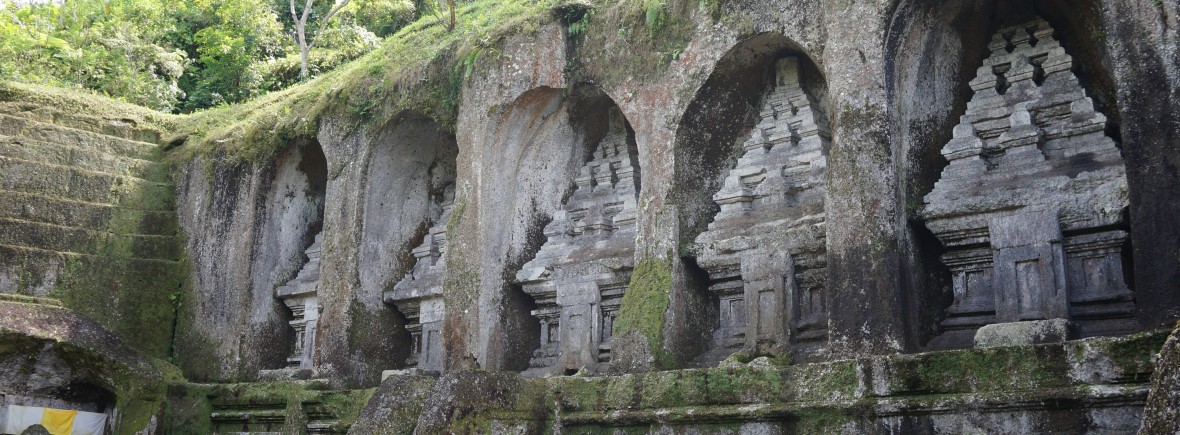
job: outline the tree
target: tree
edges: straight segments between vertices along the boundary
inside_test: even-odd
[[[439,21],[443,20],[443,13],[440,9],[443,5],[443,0],[415,0],[415,6],[421,16],[422,11],[430,11]],[[445,0],[445,7],[449,14],[449,19],[447,27],[448,32],[454,30],[456,23],[456,0]]]
[[[307,23],[313,9],[314,0],[307,0],[301,14],[297,13],[296,9],[295,0],[289,0],[290,12],[295,25],[296,35],[296,40],[300,48],[301,62],[300,79],[305,81],[308,77],[308,58],[311,47],[314,44],[315,40],[308,41],[306,30]],[[333,17],[344,7],[351,1],[349,0],[335,0],[335,2],[330,10],[320,21],[317,35],[322,32]]]

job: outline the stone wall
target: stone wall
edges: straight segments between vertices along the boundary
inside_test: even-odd
[[[147,122],[151,117],[164,118],[164,114],[144,115],[143,110],[109,101],[89,102],[109,106],[109,111],[94,113],[71,109],[80,97],[53,95],[53,104],[34,100],[44,91],[3,83],[0,96],[0,293],[55,298],[71,309],[82,313],[123,337],[136,337],[131,346],[157,357],[166,357],[171,347],[171,327],[187,269],[180,241],[172,176],[159,141],[159,124]]]
[[[1122,333],[1155,326],[1176,303],[1138,265],[1172,261],[1143,255],[1170,238],[1142,236],[1155,211],[1136,211],[1135,199],[1147,181],[1133,154],[1158,142],[1138,142],[1124,131],[1145,129],[1114,90],[1127,86],[1109,66],[1112,40],[1093,30],[1134,25],[1137,16],[1117,18],[1098,7],[1068,17],[1060,3],[974,2],[944,8],[904,1],[893,8],[877,4],[804,2],[773,11],[759,3],[725,3],[716,15],[694,14],[695,35],[659,75],[594,78],[586,64],[627,40],[621,34],[596,33],[592,17],[588,36],[570,36],[557,22],[503,41],[503,55],[476,61],[463,85],[452,151],[389,153],[383,144],[407,141],[433,150],[429,121],[405,115],[384,126],[355,126],[328,112],[317,135],[328,165],[318,293],[320,313],[310,368],[345,385],[372,385],[379,371],[423,364],[423,370],[485,369],[518,371],[564,360],[562,372],[612,361],[617,372],[715,364],[734,351],[806,361],[972,345],[976,328],[997,321],[1073,319],[1066,323],[1020,325],[999,335],[1040,332],[1049,339]],[[1033,226],[1034,215],[1010,212],[1021,206],[954,178],[988,184],[946,162],[985,155],[979,170],[1003,179],[1028,180],[1025,169],[1002,174],[992,167],[1024,157],[989,144],[1020,139],[1049,160],[1046,172],[1067,180],[1082,178],[1074,191],[1092,189],[1097,165],[1114,171],[1101,219],[1086,220],[1079,208],[1094,201],[1053,196],[1027,209],[1047,210],[1046,234],[1063,233],[1062,257],[1045,264],[1071,264],[1065,273],[1040,275],[1061,281],[1056,291],[1070,292],[1068,312],[1029,317],[978,317],[964,330],[954,313],[983,309],[965,305],[961,256],[1000,249],[961,233],[997,209],[1008,224],[991,228],[1002,245],[1001,229]],[[602,240],[555,255],[545,241],[582,233],[578,189],[597,176],[594,152],[615,133],[603,113],[612,106],[626,127],[637,179],[634,244],[622,244],[630,257],[600,270],[564,271],[559,264],[527,263],[556,255],[584,262],[616,251]],[[287,343],[284,312],[262,296],[299,268],[256,263],[249,272],[255,299],[274,313],[255,316],[252,335]],[[566,317],[578,302],[559,296],[591,275],[605,291],[589,302],[588,341],[565,350],[543,349]],[[613,286],[607,275],[622,273],[644,262],[663,265],[650,285]],[[942,185],[971,190],[983,202],[946,206],[941,198],[965,194],[934,189]],[[1124,283],[1115,290],[1086,289],[1095,272]],[[1018,72],[995,69],[1013,50],[1025,60]],[[1100,253],[1114,266],[1100,273],[1084,259]],[[971,136],[986,142],[975,155],[958,151]],[[209,194],[182,190],[182,208]],[[1162,298],[1160,304],[1138,305],[1140,293]],[[1078,138],[1095,135],[1102,157]],[[269,364],[251,363],[237,375],[246,377]],[[562,352],[598,354],[566,360]],[[1015,137],[1031,124],[1042,132]],[[1105,308],[1093,304],[1114,297],[1118,302]],[[238,346],[220,342],[225,356]],[[1053,112],[1065,103],[1074,115]],[[1157,60],[1170,54],[1139,53]],[[266,229],[269,217],[252,224]],[[779,152],[773,163],[757,163]],[[1156,177],[1160,187],[1176,183]]]

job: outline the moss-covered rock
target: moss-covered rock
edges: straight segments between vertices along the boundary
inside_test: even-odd
[[[1155,370],[1151,380],[1151,390],[1144,410],[1143,423],[1139,433],[1143,435],[1159,435],[1180,433],[1180,321],[1164,343],[1155,357]],[[1133,359],[1142,355],[1132,355]]]
[[[545,384],[535,380],[530,380],[513,373],[477,371],[444,373],[435,384],[423,407],[416,433],[538,433],[543,431],[550,414],[549,406],[552,402]]]
[[[346,433],[355,422],[362,408],[374,393],[374,389],[362,390],[330,390],[323,381],[285,381],[275,382],[224,384],[202,384],[174,382],[169,385],[166,418],[164,433],[209,433],[232,432],[248,428],[253,431],[264,431],[288,433],[306,433],[312,428],[323,433]]]
[[[619,341],[642,340],[646,342],[647,351],[651,356],[657,368],[675,368],[677,363],[674,357],[664,349],[664,338],[665,318],[670,302],[670,293],[672,289],[672,271],[671,260],[648,257],[640,260],[632,273],[630,282],[625,292],[614,326],[614,333],[619,337]],[[627,364],[635,367],[639,362],[612,361],[612,365]],[[633,371],[625,368],[620,371]]]
[[[349,429],[349,433],[361,435],[412,434],[417,425],[419,415],[436,379],[428,376],[391,376],[383,381],[361,412],[353,426]]]

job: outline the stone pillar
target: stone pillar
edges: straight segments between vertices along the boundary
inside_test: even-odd
[[[827,42],[820,63],[829,85],[832,144],[829,160],[826,209],[828,310],[832,315],[828,323],[828,344],[832,357],[839,357],[898,352],[910,347],[905,334],[907,317],[902,304],[902,256],[899,250],[903,221],[895,156],[891,154],[885,78],[886,58],[884,51],[887,20],[832,20],[827,23]],[[850,16],[873,17],[887,16],[888,2],[855,0],[846,2],[825,2],[826,16]]]

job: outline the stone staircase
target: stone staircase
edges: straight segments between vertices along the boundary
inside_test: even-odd
[[[160,162],[163,155],[157,132],[135,126],[132,122],[65,114],[53,108],[33,107],[13,102],[0,102],[0,292],[61,299],[66,306],[88,315],[118,333],[135,331],[134,325],[155,329],[170,329],[172,295],[179,291],[182,250],[179,239],[170,166]],[[162,350],[157,343],[148,343],[146,351],[166,350],[166,340]]]

